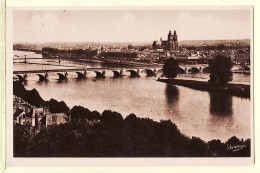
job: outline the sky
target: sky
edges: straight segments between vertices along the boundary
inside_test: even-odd
[[[178,36],[178,40],[219,40],[242,39],[250,39],[250,11],[247,9],[236,10],[232,9],[218,10],[178,10],[173,10],[29,10],[17,10],[13,12],[13,36],[14,42],[138,42],[160,40],[160,37],[167,39],[168,32],[176,30]]]

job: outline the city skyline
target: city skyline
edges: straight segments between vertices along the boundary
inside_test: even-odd
[[[44,10],[38,11],[34,10],[28,11],[13,11],[14,25],[13,30],[14,37],[13,42],[147,42],[163,39],[167,39],[168,30],[177,31],[179,41],[186,40],[227,40],[250,39],[250,10],[246,9],[238,10],[233,9],[229,10],[155,10],[87,10],[83,11],[63,10]]]

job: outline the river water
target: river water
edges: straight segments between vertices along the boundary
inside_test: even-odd
[[[84,106],[92,111],[96,110],[101,113],[105,110],[109,109],[121,113],[124,118],[131,113],[135,114],[139,117],[147,117],[157,121],[169,119],[176,124],[181,132],[187,136],[196,136],[206,141],[214,139],[219,139],[224,142],[234,135],[240,138],[246,139],[251,137],[250,131],[251,111],[250,99],[233,96],[222,93],[216,93],[191,89],[186,87],[170,85],[156,81],[158,77],[146,77],[145,72],[141,73],[141,78],[130,78],[127,71],[123,78],[113,78],[113,73],[108,71],[105,79],[94,79],[95,73],[90,71],[87,79],[81,80],[76,79],[76,73],[70,72],[67,80],[63,81],[59,81],[56,73],[49,74],[49,81],[39,82],[37,74],[29,74],[28,79],[25,83],[26,89],[37,89],[42,98],[46,100],[53,98],[59,101],[63,101],[71,108],[76,105]],[[14,71],[19,70],[50,69],[60,68],[97,67],[103,67],[99,64],[83,64],[74,62],[64,61],[58,66],[58,60],[52,60],[40,59],[41,55],[30,52],[14,51]],[[241,74],[234,74],[233,78],[235,82],[242,82],[246,83],[250,81],[250,76]],[[208,75],[203,74],[189,75],[186,74],[181,77],[208,78]],[[34,57],[39,59],[27,59],[27,62],[37,64],[28,64],[20,63],[25,54],[29,57]],[[39,63],[48,65],[41,65]]]

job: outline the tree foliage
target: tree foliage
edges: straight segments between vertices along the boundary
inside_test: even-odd
[[[83,56],[87,58],[90,58],[97,55],[97,50],[93,50],[85,49],[86,50],[80,49],[61,49],[45,47],[43,48],[42,49],[42,53],[43,57],[46,57],[59,56],[59,58],[63,58],[67,56],[66,55],[69,57],[74,57],[71,55]]]
[[[45,102],[41,97],[36,89],[28,90],[25,89],[24,85],[23,85],[18,81],[14,81],[13,84],[13,94],[19,97],[33,105],[39,107],[40,105],[44,105],[45,103]]]
[[[100,120],[93,123],[90,121],[72,121],[66,124],[52,125],[47,128],[42,129],[39,133],[32,134],[29,127],[18,125],[14,125],[14,156],[17,157],[100,157],[208,157],[212,156],[219,157],[250,157],[250,139],[245,140],[241,140],[235,137],[230,138],[225,144],[218,140],[212,140],[207,143],[199,138],[195,137],[190,138],[181,134],[176,125],[169,120],[161,120],[159,123],[148,118],[140,118],[132,114],[123,119],[120,113],[107,110],[102,113]],[[240,151],[227,150],[227,146],[237,146],[235,145],[243,146]],[[83,109],[76,106],[74,109]],[[88,109],[84,111],[88,114]]]
[[[74,119],[82,119],[95,120],[99,120],[101,116],[99,112],[95,111],[92,112],[88,109],[81,106],[74,106],[71,110],[71,118]]]
[[[106,58],[114,57],[129,58],[135,58],[137,57],[137,53],[135,52],[130,53],[124,52],[102,52],[99,56],[103,57],[102,56]]]
[[[219,56],[216,56],[214,60],[213,60],[209,63],[210,71],[210,78],[209,82],[215,83],[217,84],[224,85],[231,81],[232,81],[232,72],[231,70],[232,66],[232,62],[230,57],[226,57],[221,55],[217,55]]]
[[[174,58],[170,58],[166,60],[164,65],[163,67],[163,71],[164,75],[168,78],[176,78],[177,76],[178,70],[179,68],[178,63]]]
[[[64,101],[58,102],[58,101],[54,99],[50,99],[50,101],[48,103],[50,112],[55,113],[64,113],[68,115],[70,111],[70,110]]]

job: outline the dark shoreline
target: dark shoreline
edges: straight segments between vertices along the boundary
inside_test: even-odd
[[[250,149],[251,139],[241,140],[234,136],[224,143],[217,139],[206,142],[197,137],[190,138],[182,134],[174,123],[169,120],[161,120],[159,123],[148,118],[140,118],[133,114],[128,115],[125,119],[120,113],[106,110],[101,114],[96,111],[91,112],[86,108],[79,106],[74,106],[70,111],[65,102],[57,102],[56,100],[44,101],[39,94],[36,89],[30,90],[26,90],[20,82],[15,81],[13,94],[18,96],[34,105],[39,106],[43,104],[48,105],[55,112],[63,112],[71,116],[71,121],[65,124],[53,125],[43,129],[38,133],[31,135],[27,135],[32,127],[18,125],[14,125],[14,157],[250,157]],[[239,151],[234,151],[228,146],[238,146],[242,147]]]
[[[189,80],[185,79],[157,79],[157,81],[162,82],[169,84],[179,85],[182,86],[187,87],[198,90],[205,91],[222,92],[230,94],[236,96],[248,98],[250,99],[250,85],[242,84],[234,84],[230,83],[224,86],[212,84],[207,82],[208,81]]]

